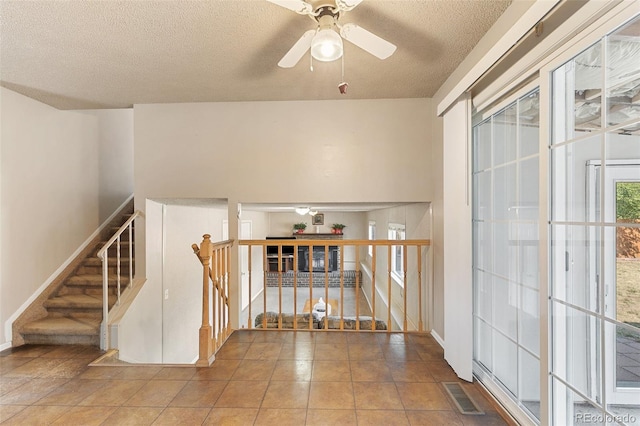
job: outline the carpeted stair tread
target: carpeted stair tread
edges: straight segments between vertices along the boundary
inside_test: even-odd
[[[100,319],[67,317],[47,317],[42,319],[34,321],[25,325],[21,333],[26,334],[55,335],[94,335],[99,333],[101,320]]]
[[[83,309],[102,309],[102,296],[98,295],[74,294],[65,295],[49,298],[45,303],[45,308],[70,309],[74,308]],[[116,297],[112,295],[108,297],[110,305],[115,304]]]
[[[69,278],[64,283],[69,286],[103,286],[103,280],[102,275],[96,274],[84,274],[82,275],[76,275]],[[117,278],[114,276],[109,276],[109,286],[113,286],[117,285]],[[128,277],[121,277],[121,286],[127,285],[129,280]]]
[[[102,260],[96,257],[89,257],[82,261],[83,265],[88,266],[102,266]],[[108,257],[108,266],[117,266],[117,259],[113,257]],[[129,257],[127,256],[122,258],[121,258],[120,262],[122,266],[129,265]]]

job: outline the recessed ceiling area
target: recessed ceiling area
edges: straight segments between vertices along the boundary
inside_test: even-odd
[[[396,45],[397,49],[388,59],[381,60],[348,42],[344,42],[344,74],[349,86],[348,94],[342,96],[337,88],[341,80],[341,61],[314,63],[314,72],[309,71],[309,59],[303,58],[294,68],[284,69],[276,65],[304,32],[315,27],[314,21],[265,0],[151,1],[41,1],[3,0],[0,4],[0,85],[60,109],[127,108],[135,104],[201,102],[408,98],[430,98],[510,4],[512,0],[446,1],[424,0],[365,0],[339,19],[344,24],[353,22]]]

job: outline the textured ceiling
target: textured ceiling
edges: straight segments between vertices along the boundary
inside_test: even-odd
[[[311,19],[263,0],[153,1],[142,0],[104,1],[68,0],[22,1],[1,0],[0,5],[0,78],[2,86],[61,109],[118,108],[147,103],[284,100],[359,99],[431,97],[472,48],[509,5],[512,0],[366,0],[355,9],[342,15],[340,23],[353,22],[397,45],[398,50],[384,62],[345,41],[345,79],[349,84],[348,95],[340,95],[337,86],[341,79],[340,61],[314,64],[314,71],[310,73],[307,55],[292,69],[281,69],[276,64],[304,32],[315,27]]]

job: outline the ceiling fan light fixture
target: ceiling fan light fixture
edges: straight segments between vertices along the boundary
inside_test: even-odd
[[[317,33],[312,40],[311,45],[311,53],[314,59],[324,62],[330,62],[339,59],[343,53],[343,45],[341,36],[331,28],[322,28]]]

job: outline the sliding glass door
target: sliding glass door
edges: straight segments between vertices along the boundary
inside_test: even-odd
[[[553,423],[559,424],[599,423],[640,425],[640,20],[636,18],[585,50],[555,70],[552,75],[552,131],[550,147],[551,191],[551,275],[550,279],[551,347],[551,384]]]
[[[501,392],[534,420],[539,418],[540,395],[539,377],[540,365],[539,279],[538,274],[539,139],[539,90],[535,89],[512,102],[473,127],[473,165],[474,206],[473,213],[474,251],[474,374],[486,384]]]

